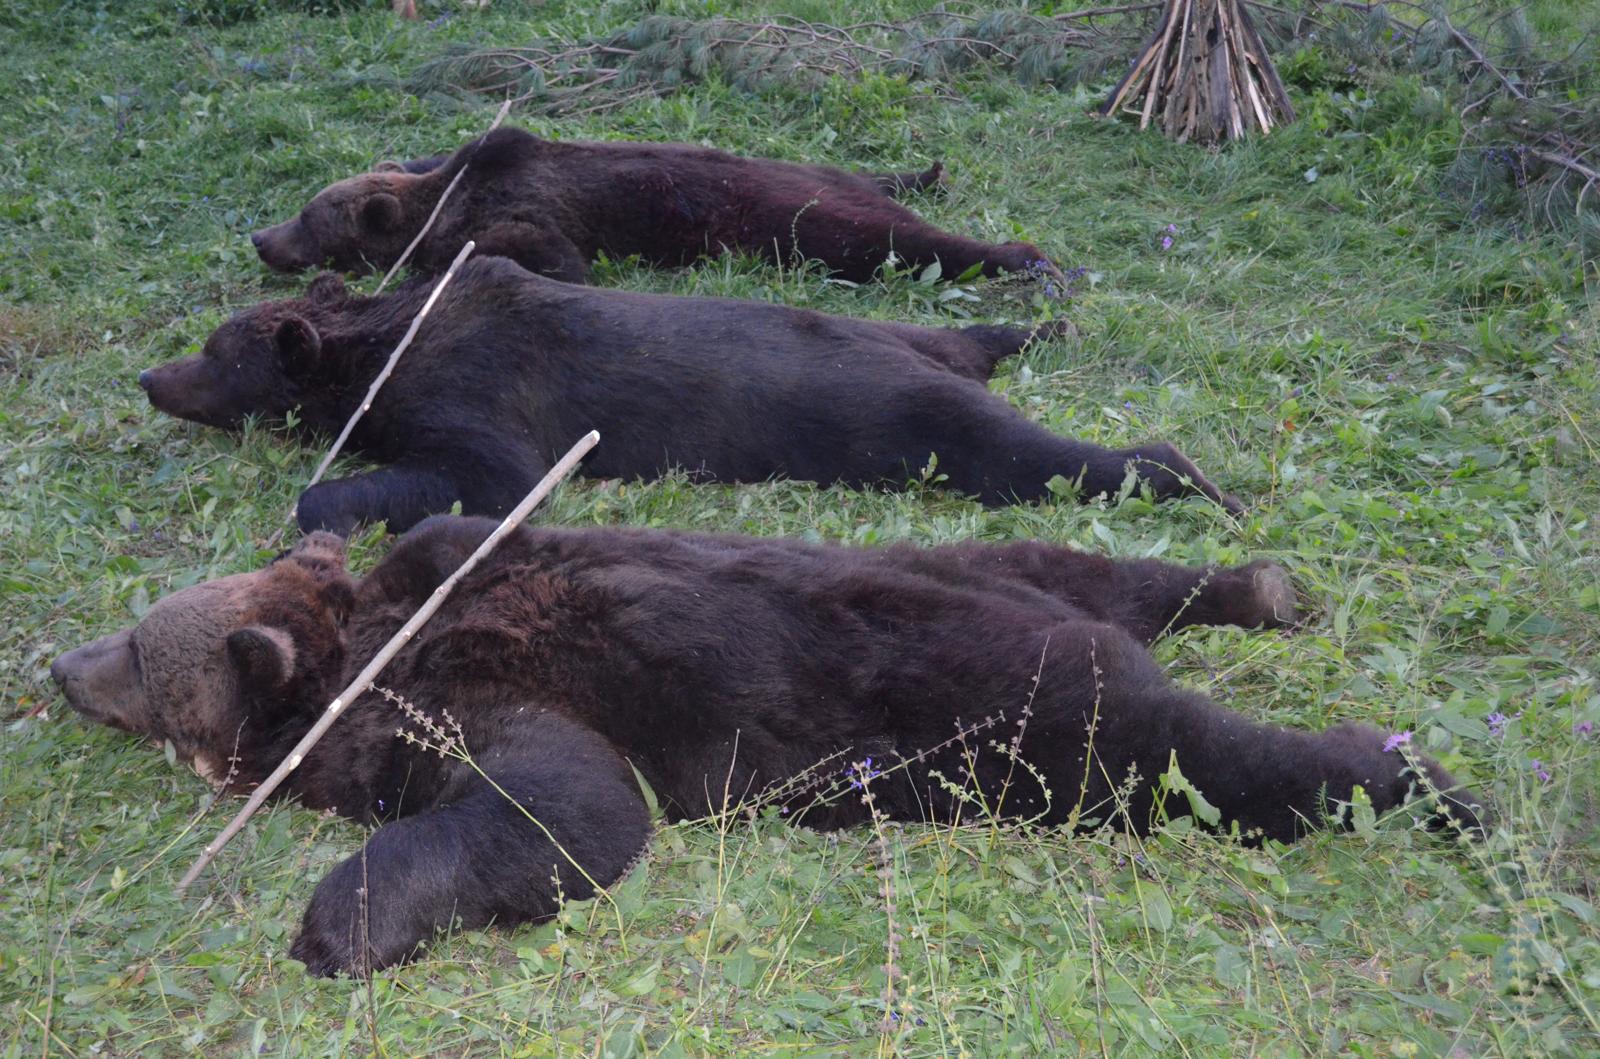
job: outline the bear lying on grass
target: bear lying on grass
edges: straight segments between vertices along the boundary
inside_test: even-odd
[[[508,126],[470,143],[446,158],[391,165],[332,184],[314,197],[296,217],[250,236],[264,264],[284,272],[331,265],[340,271],[391,267],[425,224],[442,194],[464,165],[469,168],[410,261],[422,273],[442,271],[470,238],[483,254],[509,256],[534,272],[582,283],[599,252],[615,260],[636,255],[655,265],[680,265],[727,250],[758,254],[784,264],[814,258],[849,280],[868,281],[891,252],[914,268],[940,261],[943,276],[954,277],[977,265],[988,276],[1003,270],[1060,273],[1036,247],[1024,242],[991,244],[939,230],[890,198],[902,190],[939,184],[941,166],[920,174],[857,174],[820,166],[747,158],[693,145],[631,142],[550,142]]]
[[[453,920],[467,929],[551,915],[559,892],[578,899],[614,882],[646,845],[651,823],[629,763],[644,776],[673,820],[720,810],[722,793],[781,806],[790,819],[828,829],[862,822],[867,811],[850,785],[870,784],[875,806],[894,820],[954,820],[978,811],[970,799],[1046,825],[1106,821],[1141,829],[1151,820],[1153,784],[1175,755],[1184,774],[1220,812],[1220,825],[1288,841],[1362,784],[1379,812],[1405,802],[1416,779],[1376,729],[1347,724],[1317,734],[1259,724],[1168,682],[1143,645],[1168,630],[1196,623],[1281,626],[1293,618],[1293,593],[1284,571],[1268,562],[1207,571],[1148,560],[1120,562],[1034,542],[860,549],[764,539],[625,529],[520,529],[500,543],[379,679],[411,705],[409,713],[373,692],[356,699],[280,790],[308,805],[384,826],[319,884],[290,953],[319,975],[396,963]],[[261,781],[354,674],[494,527],[489,520],[437,517],[412,531],[362,580],[349,578],[339,537],[316,533],[265,569],[192,587],[159,601],[136,626],[62,655],[51,669],[71,705],[88,718],[170,742],[198,770],[242,791]],[[1450,791],[1455,783],[1436,763],[1419,761],[1428,785]],[[440,741],[455,740],[495,786],[454,752],[437,753]],[[1472,810],[1452,800],[1456,820],[1471,825]],[[398,727],[436,747],[397,738]]]
[[[652,478],[678,466],[707,481],[758,482],[778,476],[823,482],[903,484],[936,456],[947,485],[991,505],[1044,498],[1054,475],[1078,483],[1086,496],[1117,492],[1131,465],[1158,498],[1198,493],[1238,511],[1182,454],[1165,442],[1112,450],[1059,437],[1028,420],[983,385],[996,361],[1023,348],[1030,331],[983,325],[953,330],[837,317],[763,302],[658,296],[566,284],[530,273],[505,258],[469,259],[441,297],[351,438],[351,447],[390,467],[317,485],[301,496],[300,527],[347,532],[359,522],[385,520],[396,533],[460,500],[467,514],[501,514],[516,503],[564,451],[593,427],[604,439],[584,466],[593,477]],[[230,428],[252,414],[278,419],[297,407],[303,428],[330,436],[341,429],[432,289],[421,280],[379,297],[352,296],[331,272],[314,279],[305,298],[259,305],[235,316],[208,339],[201,354],[145,371],[139,379],[156,408],[195,422]]]

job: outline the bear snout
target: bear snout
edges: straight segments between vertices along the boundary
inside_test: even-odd
[[[68,652],[67,654],[60,656],[53,661],[50,670],[50,675],[53,682],[64,689],[70,677],[72,670],[68,661],[72,652]]]
[[[50,668],[50,675],[73,710],[93,721],[132,730],[131,722],[121,715],[117,706],[138,689],[127,686],[137,678],[131,670],[131,630],[124,630],[66,652],[55,659]]]
[[[235,428],[248,412],[248,393],[219,386],[214,372],[203,357],[190,357],[170,362],[142,371],[138,377],[138,383],[155,409],[172,416],[204,425],[227,429]]]
[[[302,224],[297,217],[283,223],[251,233],[250,239],[261,261],[274,270],[284,272],[303,271],[320,263],[318,256],[308,250]]]

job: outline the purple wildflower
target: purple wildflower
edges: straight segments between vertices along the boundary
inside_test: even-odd
[[[1389,735],[1382,749],[1386,753],[1394,752],[1401,747],[1408,746],[1411,742],[1413,733],[1410,729]]]
[[[1502,737],[1506,726],[1511,722],[1511,718],[1497,711],[1487,716],[1486,720],[1491,736]]]
[[[1588,735],[1592,733],[1594,729],[1594,721],[1586,720],[1574,724],[1572,730],[1574,735]]]
[[[1173,238],[1169,235],[1163,237],[1161,241],[1161,247],[1163,251],[1169,251],[1173,244]]]
[[[1043,281],[1043,289],[1048,297],[1063,300],[1073,298],[1077,293],[1076,282],[1089,272],[1087,266],[1079,266],[1067,270],[1062,275],[1066,281],[1065,285],[1057,283],[1054,278],[1056,269],[1048,262],[1043,260],[1034,260],[1026,263],[1027,272],[1035,278]]]
[[[1175,235],[1179,232],[1177,226],[1173,223],[1169,223],[1165,229],[1166,233],[1170,235]]]
[[[1541,759],[1532,759],[1531,764],[1531,768],[1538,779],[1543,783],[1549,783],[1551,780],[1551,774],[1542,764]]]
[[[850,778],[850,785],[853,790],[864,790],[866,783],[882,775],[882,771],[873,768],[873,759],[869,756],[862,762],[850,765],[844,771],[846,776]]]

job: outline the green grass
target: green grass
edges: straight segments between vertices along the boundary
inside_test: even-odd
[[[299,288],[259,266],[244,233],[289,214],[322,185],[382,158],[445,150],[486,126],[495,105],[409,96],[394,85],[447,40],[521,40],[629,24],[645,4],[497,3],[430,29],[353,1],[315,17],[211,0],[178,5],[10,4],[0,24],[0,317],[0,868],[0,1053],[6,1055],[263,1054],[906,1055],[1579,1055],[1600,1049],[1596,742],[1599,625],[1595,274],[1561,245],[1477,225],[1437,190],[1457,133],[1447,101],[1417,81],[1371,78],[1356,94],[1297,88],[1303,120],[1270,138],[1207,154],[1084,115],[1098,94],[1033,91],[975,73],[954,102],[916,84],[836,82],[816,97],[744,96],[713,85],[609,114],[527,124],[543,134],[688,140],[754,153],[884,169],[946,161],[954,187],[918,208],[945,226],[995,240],[1023,236],[1090,273],[1067,311],[1085,335],[1006,364],[993,387],[1054,430],[1118,444],[1166,437],[1252,506],[1238,521],[1199,503],[985,509],[934,491],[889,496],[797,485],[573,484],[537,517],[554,524],[655,524],[868,543],[1029,537],[1186,561],[1275,557],[1291,569],[1316,617],[1295,636],[1196,629],[1158,648],[1176,677],[1255,717],[1316,728],[1352,717],[1401,731],[1496,801],[1502,816],[1489,841],[1467,849],[1392,821],[1257,851],[1174,827],[1148,840],[975,826],[819,835],[744,815],[668,828],[610,906],[573,904],[553,924],[455,937],[371,985],[311,980],[284,955],[315,881],[363,838],[355,825],[284,806],[258,816],[186,901],[171,886],[230,810],[159,752],[78,721],[54,695],[45,670],[58,651],[128,623],[163,592],[262,562],[319,455],[265,429],[233,437],[155,415],[133,382],[137,370],[193,349],[231,310]],[[906,275],[856,288],[743,260],[672,273],[609,264],[596,281],[641,289],[742,296],[908,321],[1029,319],[1044,310],[1023,285],[927,286]],[[815,0],[805,13],[841,20],[896,13],[910,3]],[[895,1015],[884,1029],[889,935],[898,936]],[[654,9],[703,16],[735,5],[663,0]],[[1551,3],[1537,24],[1554,35],[1573,6]],[[355,551],[368,564],[385,546],[371,533]]]

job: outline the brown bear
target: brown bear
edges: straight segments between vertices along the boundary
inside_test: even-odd
[[[470,239],[482,254],[509,256],[533,272],[582,283],[598,253],[617,260],[637,255],[651,264],[677,266],[727,250],[755,254],[785,264],[813,258],[850,281],[870,280],[892,251],[901,262],[916,268],[939,262],[944,276],[953,278],[978,265],[985,276],[1004,271],[1062,274],[1037,248],[1027,242],[992,244],[939,230],[890,198],[903,190],[940,184],[942,166],[923,173],[871,175],[774,160],[745,158],[694,145],[632,142],[552,142],[506,126],[466,145],[448,157],[394,165],[339,181],[317,194],[296,217],[250,236],[263,262],[280,272],[322,267],[360,271],[390,268],[425,225],[446,188],[465,165],[466,173],[409,261],[421,273],[441,272]]]
[[[593,427],[604,438],[584,467],[593,477],[652,478],[678,466],[707,481],[758,482],[777,476],[828,483],[904,485],[936,456],[944,484],[993,505],[1044,498],[1055,475],[1077,483],[1085,496],[1117,492],[1132,469],[1159,498],[1196,493],[1238,511],[1175,447],[1158,441],[1115,450],[1056,436],[1025,418],[983,385],[997,360],[1020,351],[1033,331],[984,325],[953,330],[838,317],[764,302],[659,296],[568,284],[528,272],[506,258],[475,258],[462,266],[350,439],[351,447],[391,467],[312,487],[298,504],[301,528],[347,532],[358,522],[384,520],[397,532],[460,501],[468,515],[508,511],[570,445]],[[299,428],[326,435],[340,431],[433,287],[419,280],[379,297],[352,296],[331,272],[315,279],[304,298],[259,305],[235,316],[210,336],[200,354],[146,371],[138,379],[157,409],[211,426],[233,427],[252,414],[277,419],[299,407]]]
[[[1386,751],[1382,732],[1351,724],[1314,734],[1258,723],[1169,682],[1144,645],[1166,631],[1200,623],[1279,627],[1294,618],[1294,595],[1284,571],[1269,563],[1202,569],[1147,560],[1117,561],[1036,542],[859,548],[649,530],[519,528],[470,574],[379,678],[384,691],[358,697],[280,789],[307,805],[379,825],[364,849],[320,882],[290,952],[316,974],[363,971],[401,961],[438,929],[549,916],[561,895],[579,899],[615,882],[645,846],[651,827],[635,767],[674,821],[721,809],[724,791],[816,828],[863,822],[862,786],[889,819],[958,821],[977,804],[1044,825],[1147,827],[1172,758],[1209,803],[1170,796],[1165,811],[1284,841],[1326,821],[1359,783],[1380,812],[1403,804],[1417,786],[1450,792],[1454,780],[1434,762]],[[409,532],[364,579],[347,575],[339,537],[316,533],[265,569],[191,587],[157,602],[136,626],[62,655],[51,668],[69,703],[85,717],[169,742],[200,771],[244,792],[269,773],[330,700],[495,526],[490,520],[439,516]],[[1443,807],[1464,827],[1477,822],[1464,794]]]

